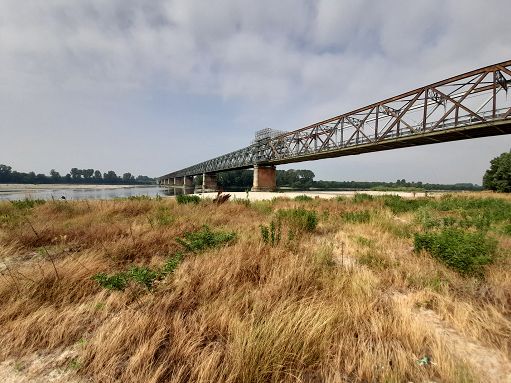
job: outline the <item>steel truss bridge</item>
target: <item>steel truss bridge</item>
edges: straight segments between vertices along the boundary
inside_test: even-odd
[[[294,131],[257,139],[249,146],[162,176],[158,180],[231,170],[312,160],[344,156],[377,151],[481,137],[507,134],[511,134],[511,94],[508,98],[508,89],[511,85],[511,60],[452,77],[305,127]]]

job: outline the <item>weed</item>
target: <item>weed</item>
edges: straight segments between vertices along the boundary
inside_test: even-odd
[[[358,211],[346,212],[342,213],[341,217],[345,222],[354,223],[368,223],[370,220],[371,216],[370,211],[366,210],[361,210],[363,211]]]
[[[489,238],[483,233],[466,231],[456,228],[445,228],[438,232],[416,233],[414,241],[415,251],[426,250],[438,259],[461,274],[466,275],[482,275],[484,266],[493,262],[497,244],[493,238]]]
[[[187,195],[181,194],[183,195],[178,195],[176,196],[176,200],[178,204],[198,204],[200,201],[201,200],[199,196],[195,195]]]
[[[159,271],[154,271],[149,268],[145,267],[141,267],[135,266],[129,270],[127,275],[128,279],[132,280],[137,283],[141,284],[149,290],[152,290],[154,281],[160,277]]]
[[[176,238],[176,241],[183,246],[186,250],[194,252],[198,252],[203,250],[221,245],[232,241],[236,236],[235,232],[212,231],[208,226],[204,225],[201,230],[185,234],[183,238]]]
[[[310,232],[314,231],[318,223],[317,212],[308,210],[301,208],[296,209],[283,209],[278,211],[277,216],[279,218],[286,222],[293,229],[299,232]]]
[[[27,198],[23,200],[15,200],[11,201],[11,204],[17,209],[21,210],[34,208],[36,206],[46,203],[46,201],[45,200],[37,199],[29,199]]]
[[[127,286],[129,280],[127,274],[123,272],[119,272],[111,275],[104,273],[98,273],[94,275],[91,279],[97,281],[101,287],[109,290],[120,291],[124,291]]]
[[[184,254],[179,252],[173,256],[167,259],[167,260],[162,269],[161,273],[164,277],[165,276],[174,272],[177,268],[184,258]]]
[[[269,226],[261,225],[260,226],[261,235],[264,243],[273,246],[277,246],[281,239],[281,220],[277,218],[276,223],[273,219]]]

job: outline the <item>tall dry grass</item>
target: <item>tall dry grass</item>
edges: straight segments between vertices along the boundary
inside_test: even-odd
[[[0,359],[19,358],[27,354],[78,347],[77,373],[96,382],[375,382],[429,381],[460,382],[479,379],[480,374],[415,313],[418,306],[432,310],[463,336],[508,355],[511,336],[510,268],[506,256],[511,246],[505,236],[500,237],[502,256],[498,263],[489,267],[483,279],[462,277],[424,253],[414,254],[412,233],[417,227],[410,213],[393,215],[379,199],[364,201],[293,201],[284,199],[248,204],[242,203],[179,205],[168,199],[71,202],[51,202],[28,209],[15,209],[8,202],[0,203],[0,255],[3,265],[0,286]],[[103,290],[91,277],[100,272],[113,273],[137,265],[159,268],[167,257],[182,249],[176,238],[205,226],[238,233],[235,243],[188,256],[178,268],[149,291],[131,283],[124,292]],[[260,240],[259,225],[269,223],[277,210],[296,207],[317,211],[320,223],[314,233],[287,238],[285,230],[279,246],[267,246]],[[352,212],[370,211],[370,219],[360,223]],[[434,363],[422,366],[416,361],[428,355]],[[354,261],[354,268],[339,264],[340,257]],[[406,306],[395,296],[408,296]]]

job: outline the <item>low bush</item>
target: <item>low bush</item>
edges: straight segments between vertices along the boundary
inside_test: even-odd
[[[433,256],[460,273],[466,275],[481,275],[484,270],[484,266],[493,262],[496,253],[497,243],[495,239],[487,237],[484,233],[464,231],[458,228],[447,227],[437,232],[415,233],[414,245],[415,251],[426,250]]]
[[[183,238],[177,238],[176,241],[183,246],[186,250],[194,252],[198,252],[203,250],[221,245],[232,241],[236,236],[235,232],[216,231],[212,231],[208,226],[204,225],[201,230],[185,234]]]
[[[317,212],[308,210],[301,208],[297,208],[295,209],[283,209],[278,211],[277,216],[280,219],[284,221],[293,229],[299,232],[310,232],[314,231],[318,223]]]
[[[176,196],[176,200],[178,204],[198,204],[200,201],[201,200],[199,196],[197,195],[186,195],[182,194],[184,195],[178,195]]]

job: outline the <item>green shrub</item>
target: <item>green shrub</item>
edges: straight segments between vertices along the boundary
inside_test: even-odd
[[[405,199],[399,196],[395,195],[387,195],[380,198],[384,201],[384,205],[387,207],[395,214],[403,213],[416,210],[423,206],[425,206],[429,203],[429,199],[424,198],[414,199]]]
[[[92,279],[99,283],[100,286],[106,289],[113,290],[124,291],[129,281],[128,275],[125,272],[115,273],[116,274],[109,275],[105,273],[99,273],[94,275],[91,279]]]
[[[208,226],[204,225],[201,230],[185,234],[183,238],[176,238],[176,241],[184,247],[188,251],[196,252],[204,250],[208,248],[216,247],[222,244],[230,242],[237,236],[234,232],[216,231],[212,231]]]
[[[21,210],[34,208],[36,206],[46,203],[46,201],[45,200],[37,199],[29,199],[27,198],[23,200],[15,200],[11,201],[11,204],[16,208]]]
[[[197,195],[187,195],[181,194],[183,195],[178,195],[176,196],[176,200],[178,204],[198,204],[200,201],[201,200],[199,196]]]
[[[128,279],[132,280],[137,283],[141,284],[149,290],[152,290],[153,284],[155,280],[161,277],[161,275],[159,271],[152,270],[146,267],[141,267],[135,266],[129,270],[127,275]]]
[[[371,216],[370,211],[366,210],[361,210],[363,211],[359,211],[345,212],[341,214],[342,219],[346,222],[353,223],[368,223],[370,220]]]
[[[367,201],[373,201],[374,199],[374,197],[372,195],[364,193],[356,193],[353,198],[353,202],[358,203],[364,202]]]
[[[415,251],[426,250],[433,256],[460,273],[467,275],[481,275],[483,271],[484,266],[493,262],[497,247],[497,243],[495,239],[487,237],[484,233],[478,232],[471,232],[449,227],[445,228],[438,232],[433,232],[419,233],[415,234],[414,245]]]
[[[269,226],[260,225],[260,229],[263,242],[272,246],[277,246],[281,239],[281,220],[278,218],[276,223],[275,220],[272,220]]]
[[[312,201],[313,199],[312,197],[305,195],[299,195],[294,198],[295,201],[300,201],[305,202]]]
[[[135,266],[126,271],[115,273],[110,275],[105,273],[99,273],[94,275],[91,279],[99,283],[101,287],[111,290],[124,291],[128,285],[130,280],[143,286],[148,290],[152,290],[155,282],[174,272],[184,258],[184,254],[179,252],[168,259],[161,269],[154,270],[147,267]]]
[[[301,208],[297,208],[295,209],[283,209],[278,211],[277,216],[280,220],[281,219],[286,222],[291,228],[300,232],[310,232],[314,231],[318,223],[318,219],[316,211],[312,211]]]

